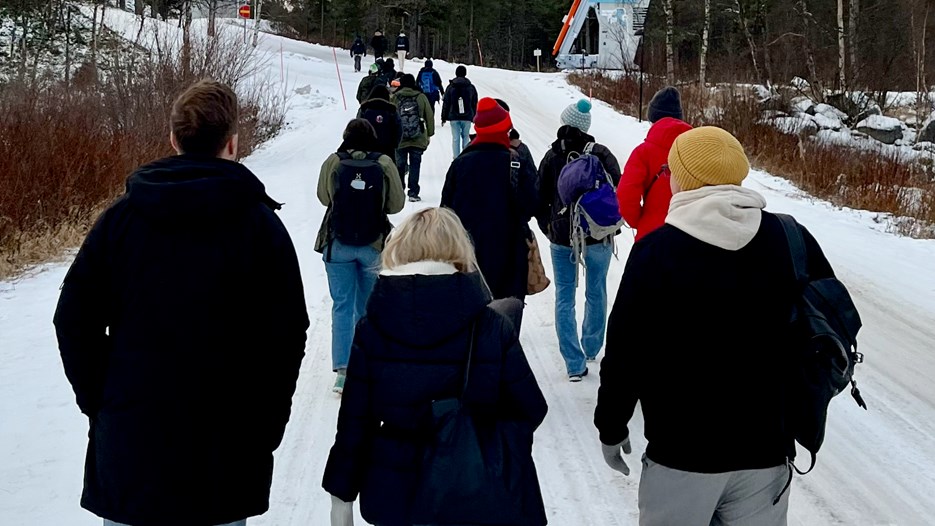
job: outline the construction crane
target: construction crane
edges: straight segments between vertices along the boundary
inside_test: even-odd
[[[650,0],[622,0],[618,1],[574,0],[568,15],[564,18],[561,32],[554,45],[552,54],[556,59],[557,66],[562,69],[591,68],[618,70],[630,70],[635,68],[635,59],[649,6]],[[591,43],[587,42],[579,49],[574,48],[582,29],[586,28],[592,8],[599,26],[598,45],[598,54],[588,53]]]

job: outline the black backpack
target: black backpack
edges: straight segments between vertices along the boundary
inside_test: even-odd
[[[367,108],[361,112],[360,117],[365,119],[370,122],[375,129],[378,141],[382,145],[388,145],[397,132],[396,123],[398,116],[395,111],[388,109]]]
[[[465,120],[473,109],[469,107],[468,85],[452,84],[449,95],[451,98],[448,120],[454,121],[459,120]]]
[[[402,129],[402,138],[408,140],[417,139],[422,133],[422,124],[419,105],[417,97],[409,96],[404,97],[398,97],[398,112],[400,116]]]
[[[863,362],[863,355],[857,351],[857,334],[862,324],[856,308],[845,286],[836,277],[811,280],[807,273],[807,256],[805,243],[798,223],[790,216],[778,214],[787,238],[799,293],[793,308],[790,327],[792,359],[785,401],[784,428],[788,435],[811,453],[811,463],[807,471],[801,471],[792,464],[798,474],[806,474],[814,467],[817,453],[824,440],[828,406],[832,398],[851,386],[851,395],[860,407],[867,409],[853,376],[856,364]],[[789,459],[794,460],[796,447],[792,444]]]
[[[355,159],[347,152],[338,152],[340,163],[335,173],[335,192],[331,206],[331,229],[333,238],[344,244],[355,246],[365,246],[376,242],[387,230],[388,220],[384,211],[384,171],[378,161],[382,155],[378,152],[370,153],[363,159]]]

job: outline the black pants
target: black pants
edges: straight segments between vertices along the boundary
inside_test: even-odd
[[[523,300],[513,297],[493,300],[489,305],[492,309],[510,321],[515,329],[517,336],[519,335],[522,321],[523,313],[525,305]]]
[[[360,72],[361,70],[361,55],[359,54],[354,55],[355,72]]]

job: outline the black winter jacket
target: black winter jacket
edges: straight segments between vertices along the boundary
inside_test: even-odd
[[[581,153],[587,144],[595,142],[595,138],[583,132],[577,128],[565,125],[558,130],[557,138],[540,162],[538,174],[539,196],[536,217],[540,229],[552,243],[568,247],[571,246],[570,236],[571,232],[571,215],[568,208],[563,204],[558,194],[558,181],[561,171],[568,162],[568,157],[571,152]],[[612,178],[615,186],[620,182],[621,172],[617,159],[606,146],[595,143],[591,151],[601,162],[605,170]],[[589,245],[603,242],[589,237],[585,241]]]
[[[763,211],[760,229],[749,244],[734,252],[705,243],[667,223],[633,245],[610,318],[595,419],[602,444],[616,445],[629,436],[628,425],[638,400],[642,408],[648,457],[661,465],[684,471],[710,473],[767,468],[784,464],[790,441],[782,436],[782,383],[788,373],[782,359],[790,354],[787,345],[788,324],[796,286],[784,230],[777,216]],[[816,240],[802,227],[808,254],[808,273],[814,280],[834,275]]]
[[[360,513],[369,524],[411,525],[410,508],[417,486],[425,446],[431,437],[431,401],[460,396],[471,328],[476,326],[474,353],[465,402],[479,419],[497,418],[519,422],[522,436],[511,437],[524,445],[529,457],[516,459],[523,464],[523,500],[529,525],[547,524],[531,451],[533,433],[546,416],[547,406],[510,322],[486,306],[490,298],[476,274],[380,276],[367,307],[367,314],[357,326],[338,421],[338,431],[324,473],[323,488],[348,503],[360,496]]]
[[[410,42],[408,36],[398,36],[396,42],[396,51],[404,51],[408,52],[410,49]]]
[[[360,106],[357,116],[368,120],[374,127],[377,133],[378,151],[395,160],[395,153],[401,139],[402,132],[400,119],[396,105],[383,99],[371,99],[366,101]]]
[[[383,35],[376,35],[372,37],[370,42],[370,46],[374,51],[374,56],[378,58],[383,56],[387,50],[388,46],[388,39]]]
[[[366,51],[367,47],[364,43],[362,39],[357,38],[351,47],[350,52],[351,55],[357,55],[357,54],[366,56]]]
[[[469,79],[465,77],[457,77],[451,80],[444,94],[442,110],[442,121],[466,121],[473,122],[476,115],[476,111],[478,102],[478,96],[477,91]],[[458,102],[458,98],[463,99],[464,107],[464,113],[460,112],[460,108]]]
[[[127,193],[103,213],[87,237],[65,279],[54,320],[66,374],[74,389],[80,409],[91,419],[81,506],[104,518],[137,526],[202,526],[227,523],[264,513],[268,508],[274,451],[279,445],[287,422],[309,325],[298,263],[291,239],[273,210],[280,206],[269,198],[259,180],[244,165],[220,159],[176,156],[141,167],[127,181]]]
[[[528,224],[535,210],[537,190],[535,167],[522,162],[516,187],[511,184],[511,152],[505,145],[474,142],[468,146],[450,166],[442,192],[441,205],[454,210],[473,239],[480,269],[495,299],[510,297],[525,298],[528,276],[528,247],[526,243],[529,232]]]

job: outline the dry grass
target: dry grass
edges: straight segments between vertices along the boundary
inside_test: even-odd
[[[871,151],[816,141],[800,135],[784,133],[760,118],[762,108],[751,93],[738,89],[721,89],[713,93],[692,85],[681,87],[686,120],[694,126],[707,125],[719,126],[731,132],[741,141],[754,166],[790,180],[805,192],[839,206],[889,214],[888,225],[893,232],[914,237],[935,238],[935,173],[932,163],[903,159],[888,151]],[[639,81],[632,77],[610,77],[599,72],[595,74],[572,73],[568,78],[571,82],[596,98],[606,101],[625,114],[636,116],[639,110]],[[644,88],[644,114],[650,98],[661,85],[656,80],[648,79]]]
[[[89,65],[77,73],[71,84],[33,82],[0,86],[0,279],[9,278],[29,266],[53,259],[69,248],[77,246],[98,212],[122,190],[125,179],[138,165],[172,154],[168,141],[167,119],[173,100],[196,79],[213,78],[235,87],[241,102],[240,143],[242,155],[247,155],[258,145],[277,133],[284,120],[284,101],[255,74],[263,61],[236,38],[199,39],[192,43],[191,60],[184,61],[168,38],[153,54],[116,48],[99,63],[97,75]]]

